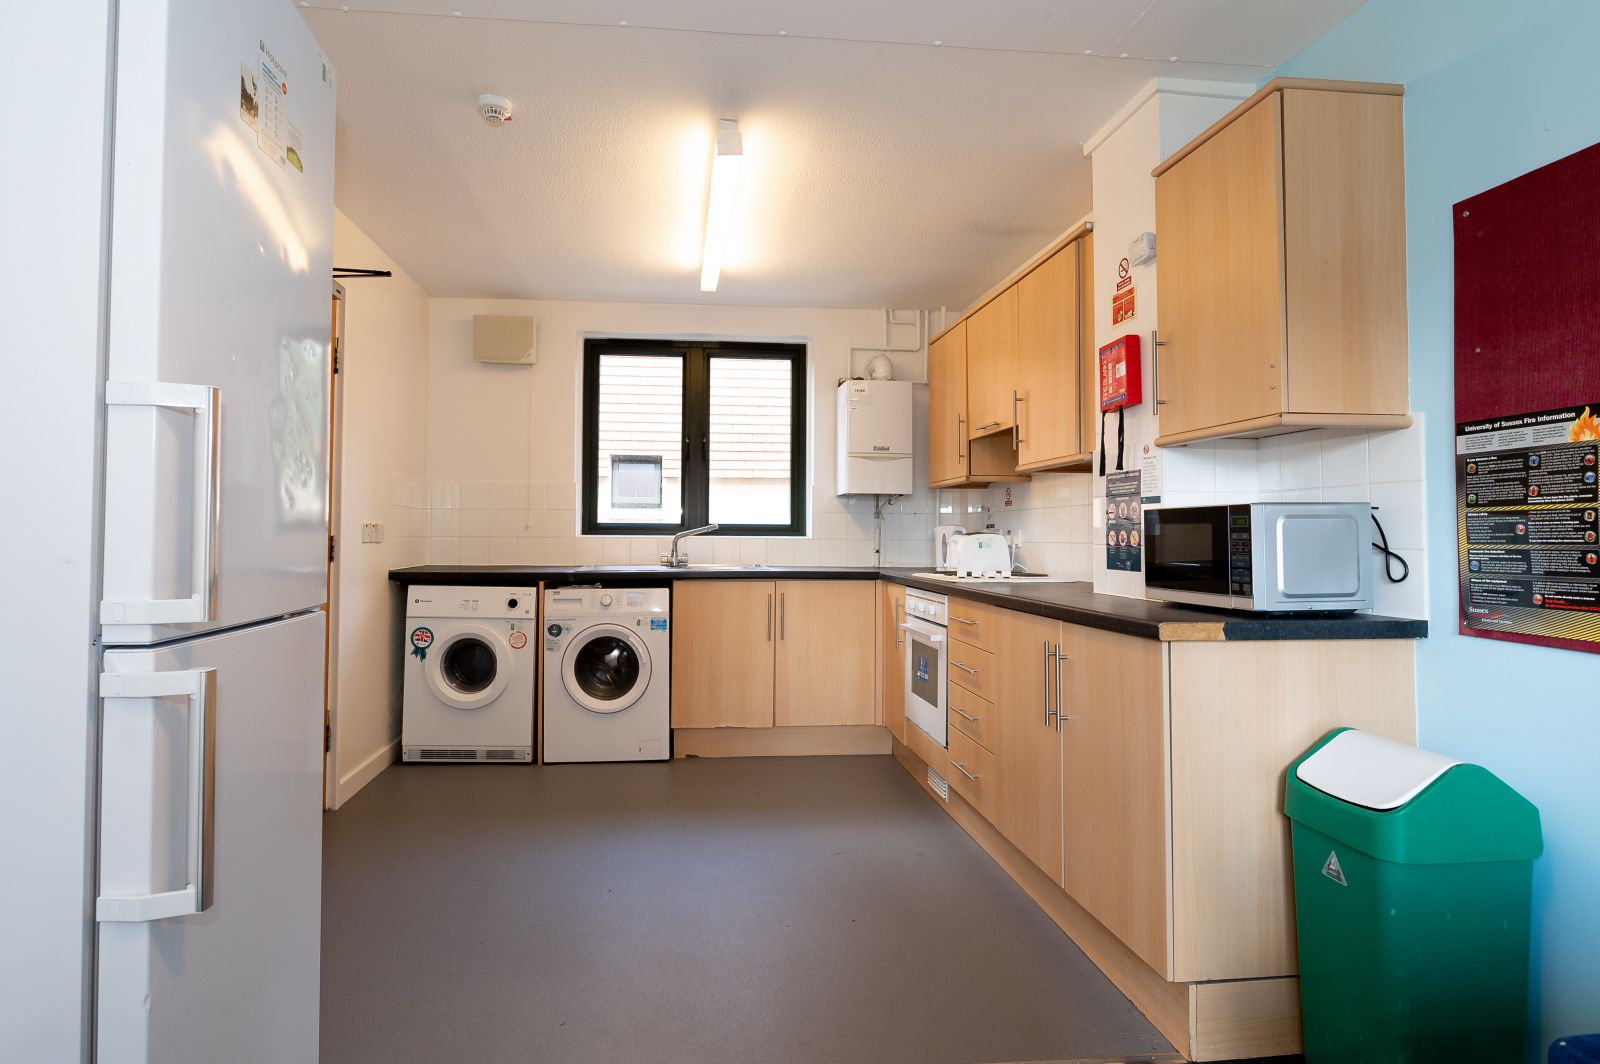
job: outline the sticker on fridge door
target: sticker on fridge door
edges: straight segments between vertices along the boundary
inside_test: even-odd
[[[272,53],[264,41],[259,41],[257,88],[257,119],[256,124],[258,145],[265,154],[281,167],[286,166],[286,100],[288,91],[286,71]]]
[[[420,661],[425,660],[427,651],[434,639],[434,633],[430,628],[419,626],[411,631],[410,635],[411,653]]]

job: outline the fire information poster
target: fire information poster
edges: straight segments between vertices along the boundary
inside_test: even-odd
[[[1600,149],[1596,144],[1454,204],[1454,419],[1460,634],[1600,654],[1600,375]]]
[[[1582,406],[1458,424],[1456,440],[1458,535],[1464,625],[1470,629],[1534,635],[1600,643],[1600,435],[1600,401]]]
[[[1141,470],[1131,470],[1111,473],[1107,478],[1106,520],[1107,554],[1107,569],[1114,571],[1141,571]]]

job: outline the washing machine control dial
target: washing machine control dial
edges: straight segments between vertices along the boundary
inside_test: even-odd
[[[603,607],[610,607],[613,603],[613,597],[609,594],[602,594],[599,598],[599,604]]]

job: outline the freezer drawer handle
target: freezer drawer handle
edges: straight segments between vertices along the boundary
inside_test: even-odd
[[[102,600],[99,620],[104,624],[165,624],[206,622],[214,619],[214,592],[217,575],[217,545],[220,462],[220,389],[208,386],[155,382],[107,382],[107,406],[148,406],[192,411],[195,415],[195,446],[191,575],[191,594],[188,598],[159,600]]]
[[[188,728],[189,753],[187,866],[188,884],[180,890],[133,896],[98,896],[96,903],[97,922],[145,922],[206,912],[213,906],[213,858],[215,791],[215,668],[149,673],[106,673],[101,676],[100,698],[104,700],[187,696],[189,701]]]

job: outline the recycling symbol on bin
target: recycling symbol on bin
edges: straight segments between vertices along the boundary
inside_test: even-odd
[[[1331,851],[1321,869],[1323,875],[1341,886],[1348,885],[1335,851]]]

